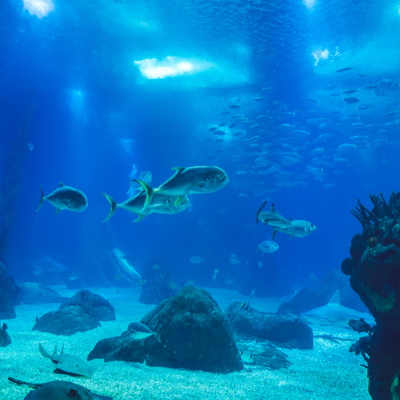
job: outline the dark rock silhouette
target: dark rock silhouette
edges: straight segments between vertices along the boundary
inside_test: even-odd
[[[101,296],[93,293],[87,290],[82,290],[60,305],[59,310],[49,312],[38,318],[32,330],[38,330],[43,332],[47,332],[59,335],[69,336],[77,332],[84,332],[100,326],[100,321],[104,321],[115,320],[115,314],[114,309],[108,301]]]
[[[262,339],[267,340],[280,347],[290,348],[309,349],[313,349],[313,332],[307,321],[302,318],[292,315],[283,315],[271,313],[262,313],[251,307],[243,307],[241,302],[234,302],[229,305],[226,312],[229,322],[235,334],[245,335]]]
[[[208,292],[202,289],[197,289],[192,286],[187,286],[172,298],[166,299],[144,317],[141,321],[160,336],[160,343],[154,335],[143,341],[143,345],[138,341],[133,341],[127,332],[116,338],[111,338],[100,341],[88,356],[88,360],[96,358],[103,358],[107,361],[114,360],[137,361],[142,363],[145,359],[147,365],[225,373],[243,369],[243,365],[226,316],[220,309],[215,301]]]
[[[393,192],[388,202],[381,196],[369,195],[374,206],[371,212],[359,201],[355,209],[350,212],[361,222],[363,229],[362,233],[354,236],[351,244],[350,253],[355,265],[351,272],[350,279],[351,286],[374,317],[377,324],[374,328],[371,336],[362,338],[350,349],[357,354],[362,354],[367,363],[369,383],[368,390],[373,400],[386,400],[399,398],[400,392],[400,305],[399,301],[400,295],[400,193]]]

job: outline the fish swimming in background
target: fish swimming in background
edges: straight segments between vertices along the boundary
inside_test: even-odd
[[[256,252],[260,249],[264,256],[264,253],[272,253],[278,250],[279,248],[279,246],[275,241],[267,240],[261,243],[258,243],[258,247]]]
[[[160,194],[179,197],[178,202],[186,195],[193,194],[198,194],[215,192],[223,188],[229,181],[227,174],[221,168],[213,166],[196,166],[187,168],[181,167],[171,168],[177,172],[159,187],[156,189],[146,188],[149,197],[156,194]]]
[[[51,204],[57,208],[56,214],[63,210],[67,210],[77,212],[82,212],[87,208],[88,204],[87,198],[85,194],[81,191],[71,187],[66,186],[61,182],[59,187],[47,196],[44,196],[42,185],[41,186],[41,199],[39,207],[36,211],[39,211],[44,201],[47,200]]]
[[[294,236],[299,237],[303,237],[307,236],[316,231],[316,226],[312,223],[307,221],[301,220],[293,220],[292,219],[290,227],[276,228],[276,230],[288,234],[292,237]]]
[[[252,363],[253,361],[253,354],[250,352],[246,350],[244,351],[242,351],[238,354],[240,355],[243,362],[246,363]]]
[[[255,291],[257,290],[254,289],[252,290],[251,291],[249,295],[249,298],[252,299],[254,299],[255,295]]]
[[[356,68],[352,67],[344,67],[346,68],[342,68],[335,71],[336,73],[340,73],[349,71]]]
[[[234,265],[239,265],[241,263],[237,255],[232,253],[229,258],[231,264]]]
[[[146,279],[142,279],[136,283],[137,288],[138,286],[142,286],[146,284],[147,282],[147,280]]]
[[[68,270],[68,268],[62,265],[48,256],[45,257],[34,261],[30,263],[34,268],[34,273],[35,275],[39,275],[46,271],[53,272],[61,273],[69,271]]]
[[[264,207],[267,202],[265,201],[259,209],[256,216],[257,216],[257,224],[259,220],[264,223],[264,224],[269,225],[275,228],[280,227],[280,228],[289,227],[291,224],[291,222],[276,212],[274,205],[273,203],[269,212],[262,212],[263,207]]]
[[[200,264],[201,262],[205,262],[207,261],[199,256],[193,256],[190,258],[190,262],[196,264]]]
[[[219,269],[215,269],[212,276],[212,281],[215,281],[219,272]]]
[[[160,338],[158,334],[158,333],[151,331],[147,326],[140,322],[134,322],[129,324],[128,329],[129,332],[132,339],[137,340],[144,340],[149,337],[154,336],[155,336],[156,340],[160,342]]]

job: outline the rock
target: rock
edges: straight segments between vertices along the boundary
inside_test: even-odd
[[[344,259],[341,265],[341,269],[344,275],[351,275],[352,272],[356,265],[355,261],[351,258],[348,258]]]
[[[59,296],[61,295],[50,287],[49,287],[37,282],[26,282],[21,285],[22,299],[23,304],[32,304],[55,303],[61,303],[69,298]]]
[[[336,290],[340,289],[346,279],[337,271],[332,270],[327,275],[318,290],[314,289],[302,289],[296,293],[290,302],[284,303],[278,308],[278,313],[283,314],[297,314],[297,315],[310,310],[314,308],[322,306],[328,303]]]
[[[84,332],[100,326],[99,322],[93,314],[89,314],[81,306],[71,305],[55,311],[52,311],[45,314],[37,320],[32,330],[38,330],[42,332],[46,332],[58,335],[69,336],[77,332]]]
[[[230,325],[235,333],[267,340],[280,347],[290,348],[309,349],[313,349],[313,333],[311,328],[307,322],[302,318],[292,315],[285,315],[269,313],[262,313],[251,307],[246,310],[242,307],[240,302],[234,302],[229,305],[226,312]]]
[[[367,247],[367,243],[359,233],[352,238],[350,250],[350,254],[356,265],[360,261],[363,254]]]
[[[11,319],[17,317],[13,306],[20,304],[21,300],[21,289],[17,286],[12,278],[8,274],[8,268],[5,262],[0,259],[0,319]]]
[[[13,302],[11,297],[9,293],[4,290],[0,288],[0,318],[3,319],[11,319],[16,318],[16,314],[14,308]]]
[[[7,328],[7,324],[6,323],[2,323],[4,324],[0,327],[0,347],[5,347],[11,344],[12,342],[12,341],[8,333],[6,332]],[[1,322],[0,324],[1,326]]]
[[[189,285],[182,289],[178,294],[171,298],[163,300],[158,306],[147,314],[141,321],[153,331],[158,333],[161,343],[153,336],[143,341],[143,347],[138,341],[132,342],[126,331],[118,338],[110,338],[99,342],[91,352],[88,359],[99,358],[128,361],[141,360],[142,356],[141,347],[145,352],[145,360],[147,365],[175,368],[182,368],[224,373],[243,370],[243,365],[226,316],[220,309],[215,301],[207,291]]]
[[[105,362],[116,361],[138,362],[142,363],[145,361],[148,350],[148,346],[141,343],[143,342],[136,340],[131,340],[129,333],[127,331],[117,337],[113,337],[104,339],[98,342],[88,356],[87,360],[90,361],[94,359],[104,359]]]
[[[81,290],[77,292],[76,291],[75,295],[61,304],[59,310],[72,305],[82,307],[85,311],[87,313],[95,317],[99,321],[107,321],[116,320],[115,311],[113,307],[108,300],[97,294],[93,293],[88,290]]]

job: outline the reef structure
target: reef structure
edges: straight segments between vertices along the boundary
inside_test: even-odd
[[[374,317],[377,325],[374,329],[363,356],[367,363],[369,383],[368,390],[373,400],[400,400],[400,253],[400,194],[392,192],[388,203],[383,196],[369,195],[373,205],[373,210],[369,210],[358,200],[357,207],[350,212],[362,223],[363,230],[361,234],[357,234],[352,238],[350,250],[351,258],[346,258],[342,263],[342,272],[350,277],[351,286]]]

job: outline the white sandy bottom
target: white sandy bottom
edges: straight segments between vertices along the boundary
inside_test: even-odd
[[[88,354],[99,340],[113,336],[118,336],[127,329],[128,323],[139,320],[155,306],[138,303],[140,288],[130,289],[101,289],[96,292],[108,299],[115,308],[117,321],[102,322],[102,327],[83,333],[78,333],[68,337],[54,335],[31,330],[36,318],[47,312],[58,308],[58,304],[38,305],[23,305],[16,307],[17,319],[7,321],[13,343],[5,348],[0,348],[0,400],[20,400],[32,389],[7,382],[7,376],[30,382],[42,383],[54,380],[68,380],[85,386],[96,393],[113,397],[114,400],[143,399],[191,399],[264,399],[273,400],[316,399],[320,400],[339,399],[370,399],[367,389],[366,369],[359,365],[364,363],[362,357],[349,353],[350,341],[342,341],[336,343],[323,339],[314,339],[314,350],[294,350],[280,349],[285,353],[292,364],[289,368],[276,371],[265,369],[260,370],[249,364],[244,371],[225,375],[203,372],[151,367],[139,363],[91,361],[96,370],[92,379],[78,378],[53,373],[54,365],[51,361],[42,357],[37,349],[39,341],[51,353],[55,344],[60,348],[64,343],[64,352],[82,357],[85,361]],[[231,301],[249,299],[234,292],[218,289],[208,289],[224,311]],[[313,325],[314,335],[326,334],[358,340],[359,334],[346,329]],[[280,302],[275,299],[254,299],[251,303],[257,310],[275,312]],[[59,293],[64,296],[71,296],[76,292],[65,290]],[[251,348],[257,348],[257,342],[250,343]]]

